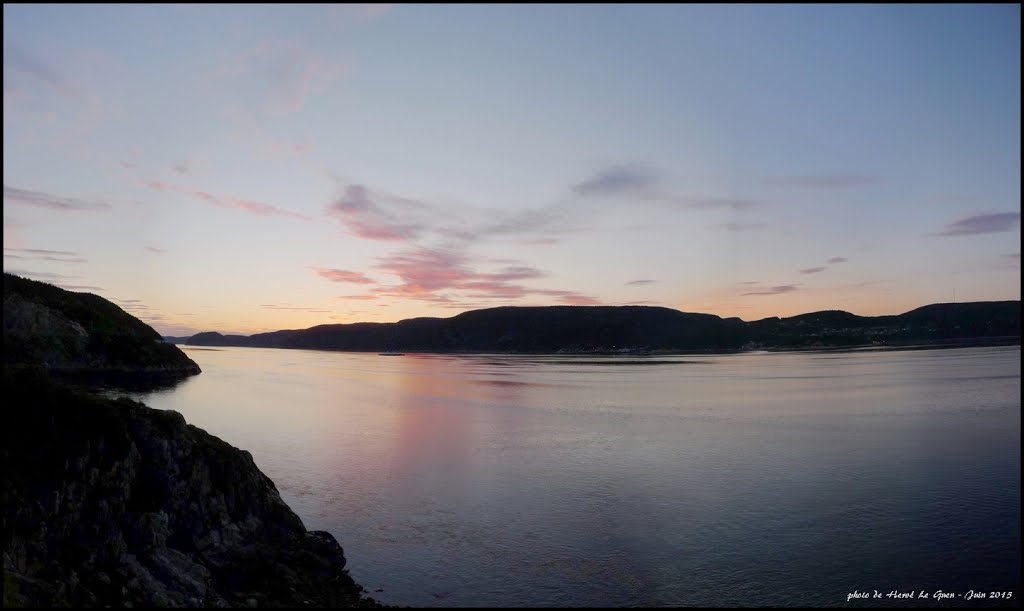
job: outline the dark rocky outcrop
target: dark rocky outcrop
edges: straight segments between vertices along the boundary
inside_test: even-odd
[[[182,607],[213,606],[375,606],[347,574],[343,550],[328,532],[307,532],[300,519],[285,505],[272,481],[259,471],[250,455],[189,424],[176,412],[155,410],[127,399],[111,400],[83,394],[52,382],[44,371],[31,367],[6,367],[4,375],[4,606],[141,606]]]
[[[38,365],[55,372],[110,374],[147,374],[152,376],[181,377],[200,373],[200,368],[177,347],[164,341],[154,329],[128,314],[111,302],[93,294],[70,292],[51,285],[4,273],[4,296],[3,311],[5,363]]]
[[[177,412],[154,410],[134,401],[104,399],[64,384],[70,374],[77,383],[99,382],[146,387],[200,372],[198,365],[149,327],[98,295],[76,293],[4,273],[4,483],[3,534],[4,606],[229,607],[376,606],[347,575],[343,550],[330,533],[306,530],[300,519],[285,505],[272,481],[259,471],[250,455],[187,423]]]

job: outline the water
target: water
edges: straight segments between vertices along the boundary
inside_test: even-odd
[[[848,593],[881,591],[1014,592],[1013,606],[1020,597],[1020,348],[1014,347],[945,350],[759,354],[690,357],[608,358],[497,356],[404,356],[232,348],[183,348],[205,371],[174,389],[142,396],[150,406],[180,411],[188,421],[248,451],[309,528],[330,531],[344,545],[352,576],[382,602],[418,606],[665,606],[847,606]],[[850,602],[852,606],[932,604],[936,601],[880,599]],[[982,605],[992,601],[956,599],[949,604]]]

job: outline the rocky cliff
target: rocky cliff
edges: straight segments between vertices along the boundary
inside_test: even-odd
[[[69,291],[4,273],[4,484],[3,529],[4,606],[229,607],[376,606],[347,575],[343,550],[329,532],[308,532],[248,454],[189,424],[176,412],[154,410],[134,401],[104,399],[53,381],[52,374],[88,374],[75,379],[135,384],[154,376],[174,379],[201,372],[195,363],[145,324],[99,296]]]
[[[46,284],[5,273],[3,283],[4,300],[3,304],[5,363],[38,365],[55,372],[110,374],[145,374],[178,377],[200,373],[200,368],[177,347],[164,342],[156,331],[109,301],[92,294],[71,292]]]
[[[272,481],[259,471],[250,455],[189,424],[176,412],[155,410],[125,399],[109,400],[83,394],[53,383],[37,368],[4,368],[4,606],[159,606],[164,607],[305,606],[375,606],[346,573],[344,552],[330,533],[306,530],[299,518],[285,505]]]

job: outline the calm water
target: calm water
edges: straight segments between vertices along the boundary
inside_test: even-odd
[[[930,351],[766,354],[632,359],[486,356],[403,356],[231,348],[215,350],[183,347],[205,372],[171,390],[142,397],[150,406],[180,411],[188,421],[251,453],[309,528],[331,531],[343,545],[353,577],[382,602],[420,606],[847,605],[848,592],[1014,590],[1013,604],[1020,600],[1020,347]],[[930,600],[851,602],[911,606]]]

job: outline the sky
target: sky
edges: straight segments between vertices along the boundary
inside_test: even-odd
[[[834,308],[862,315],[898,314],[929,303],[1020,299],[1020,5],[28,5],[4,4],[4,271],[108,298],[168,336],[211,330],[243,334],[324,324],[452,316],[471,309],[511,305],[652,305],[752,320]]]

